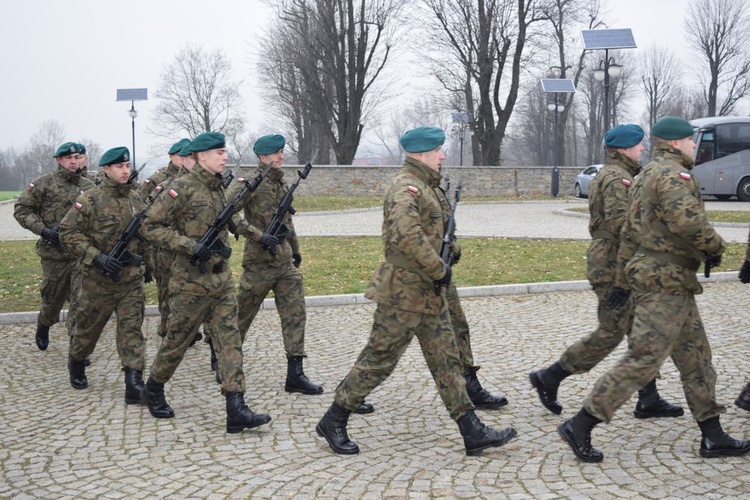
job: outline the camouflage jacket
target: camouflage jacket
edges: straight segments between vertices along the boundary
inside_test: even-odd
[[[746,260],[750,261],[750,232],[748,236],[748,241],[745,258]]]
[[[652,157],[640,177],[636,191],[638,199],[633,198],[628,215],[628,225],[632,230],[633,240],[626,246],[636,253],[627,262],[625,273],[630,289],[639,292],[652,292],[676,295],[703,292],[696,278],[696,271],[700,265],[699,254],[721,255],[725,249],[725,243],[708,222],[700,195],[700,188],[698,182],[691,173],[693,160],[677,150],[667,145],[661,145],[656,148]]]
[[[95,187],[94,183],[83,177],[69,173],[66,169],[58,166],[57,170],[44,175],[30,183],[18,198],[14,208],[14,216],[21,226],[39,235],[44,227],[52,227],[59,223],[72,206],[79,195],[87,190]],[[36,251],[42,258],[54,260],[75,260],[76,256],[67,250],[59,248],[40,239],[36,245]]]
[[[283,180],[284,172],[278,168],[271,168],[268,173],[255,192],[246,194],[237,206],[238,212],[243,211],[246,226],[242,228],[240,234],[244,234],[247,238],[244,245],[243,266],[253,262],[259,262],[274,266],[287,265],[291,262],[293,253],[299,253],[299,245],[291,214],[287,213],[283,219],[283,223],[288,229],[288,233],[278,246],[275,256],[260,246],[258,240],[270,225],[274,212],[290,187]],[[266,165],[260,164],[254,172],[242,171],[238,174],[238,179],[227,189],[227,198],[231,200],[241,188],[245,179],[252,179],[266,169]]]
[[[171,161],[167,166],[159,170],[150,177],[142,182],[138,190],[138,194],[145,203],[149,196],[157,186],[164,183],[165,181],[178,175],[184,169],[174,166]]]
[[[439,255],[444,231],[444,215],[439,190],[440,174],[415,159],[407,157],[404,164],[392,181],[385,195],[382,228],[385,258],[377,267],[365,293],[367,298],[381,304],[422,314],[439,314],[443,305],[443,294],[436,296],[433,282],[443,277],[444,267]]]
[[[175,260],[170,281],[170,292],[177,290],[190,294],[225,293],[228,288],[233,289],[229,259],[214,253],[205,265],[208,272],[201,273],[198,266],[192,265],[189,261],[192,256],[197,242],[204,234],[226,204],[221,176],[212,174],[196,163],[192,172],[174,179],[148,210],[142,231],[148,241],[161,249],[166,249],[175,252]],[[228,246],[227,232],[226,227],[221,233],[220,240]]]
[[[589,229],[592,239],[587,251],[587,278],[592,285],[611,286],[615,278],[618,248],[620,244],[620,235],[628,209],[628,193],[634,177],[640,169],[639,165],[631,159],[615,151],[607,157],[607,162],[592,182],[590,187],[589,204],[590,219]]]
[[[98,189],[90,190],[80,195],[61,223],[60,236],[64,245],[82,259],[84,277],[101,281],[108,284],[113,283],[111,279],[102,275],[92,264],[99,253],[109,253],[134,217],[144,206],[131,184],[117,184],[105,176]],[[130,265],[123,268],[119,284],[130,283],[143,279],[142,267]],[[128,250],[143,257],[146,248],[145,243],[134,237],[128,244]]]

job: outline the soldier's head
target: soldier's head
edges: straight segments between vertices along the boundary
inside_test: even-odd
[[[253,151],[258,157],[260,162],[265,165],[272,165],[273,168],[280,168],[283,163],[283,155],[285,144],[285,139],[282,135],[276,134],[262,136],[256,140],[253,146]]]
[[[435,127],[419,127],[408,131],[400,138],[400,143],[406,153],[406,156],[413,158],[423,163],[433,170],[439,171],[446,156],[442,151],[442,146],[445,140],[445,135],[442,129]]]
[[[78,163],[79,161],[79,168],[84,169],[86,166],[88,162],[87,150],[85,146],[86,145],[80,144],[82,143],[77,143],[77,145],[80,151],[79,156]]]
[[[56,160],[59,166],[73,174],[78,174],[82,171],[79,165],[79,158],[80,152],[78,143],[72,142],[67,142],[58,147],[58,148],[53,156]]]
[[[693,140],[694,128],[685,118],[668,116],[658,120],[653,126],[651,130],[654,140],[656,144],[666,144],[680,151],[686,156],[690,158],[694,158],[695,148],[695,144]]]
[[[104,173],[109,179],[118,184],[126,184],[130,176],[130,157],[129,150],[125,147],[116,147],[105,152],[100,160],[99,165]]]
[[[194,154],[190,152],[191,141],[188,140],[177,154],[179,156],[182,168],[186,169],[188,171],[192,171],[195,164]]]
[[[171,163],[178,168],[182,166],[182,157],[179,156],[179,153],[185,145],[189,145],[190,141],[189,139],[183,138],[177,142],[172,145],[168,151],[169,158]]]
[[[616,151],[634,161],[639,163],[643,147],[641,143],[645,134],[644,130],[638,125],[634,124],[625,124],[616,126],[606,132],[604,137],[605,141],[605,148],[609,152]]]
[[[228,159],[228,155],[225,143],[225,136],[217,132],[204,132],[196,137],[191,143],[189,150],[193,154],[197,164],[212,174],[221,174],[224,170]]]

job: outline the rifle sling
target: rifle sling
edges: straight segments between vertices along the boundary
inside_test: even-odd
[[[402,254],[398,253],[394,253],[386,256],[386,262],[393,265],[414,273],[418,275],[424,279],[429,282],[435,281],[427,275],[424,271],[414,268],[411,262],[406,259]]]
[[[616,239],[614,235],[610,232],[606,230],[600,229],[599,230],[595,230],[592,234],[592,239],[593,239],[615,240]]]

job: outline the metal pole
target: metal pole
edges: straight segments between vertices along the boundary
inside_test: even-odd
[[[604,122],[604,127],[602,133],[606,133],[609,129],[609,122],[610,124],[609,113],[609,64],[608,49],[605,49],[604,72],[604,108],[603,112]]]
[[[463,152],[464,138],[465,128],[463,123],[461,124],[459,140],[460,138],[460,166],[463,166]]]
[[[554,198],[559,194],[559,180],[558,157],[558,98],[559,94],[555,92],[554,97],[555,100],[554,105],[555,106],[554,113],[554,138],[553,142],[554,146],[553,157],[553,164],[551,188],[551,193]]]
[[[131,116],[132,124],[132,148],[131,163],[133,166],[134,169],[136,164],[135,155],[135,116]],[[134,105],[134,101],[131,101],[131,112],[135,112]]]

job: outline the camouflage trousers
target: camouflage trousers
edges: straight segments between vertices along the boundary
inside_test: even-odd
[[[60,313],[66,300],[69,300],[71,289],[70,279],[71,273],[76,261],[74,260],[56,260],[41,258],[42,274],[42,282],[40,290],[41,296],[41,305],[38,320],[41,324],[48,326],[53,326],[59,322]]]
[[[439,315],[414,313],[378,304],[374,316],[374,321],[369,341],[346,377],[336,390],[335,402],[347,410],[354,411],[370,392],[390,376],[412,339],[416,335],[428,367],[434,380],[441,398],[453,419],[457,420],[468,411],[474,408],[466,391],[466,381],[463,377],[454,335],[451,327],[448,309],[445,305]]]
[[[695,419],[700,422],[726,412],[725,408],[715,402],[715,386],[716,376],[711,359],[711,350],[693,295],[668,295],[648,292],[634,294],[635,314],[626,354],[606,373],[599,378],[584,403],[585,410],[599,419],[610,422],[616,410],[629,399],[632,394],[654,378],[663,362],[670,356],[681,375],[681,380],[688,405]]]
[[[460,363],[462,368],[462,373],[479,370],[479,366],[475,366],[470,340],[470,332],[468,323],[461,305],[456,285],[452,281],[446,290],[446,299],[448,303],[449,312],[459,354]]]
[[[81,361],[93,352],[105,326],[113,313],[117,316],[116,337],[116,347],[123,368],[131,368],[142,371],[145,369],[145,341],[142,331],[142,326],[144,315],[144,293],[142,280],[128,283],[119,283],[107,282],[108,278],[87,276],[87,273],[97,273],[94,269],[85,270],[81,278],[80,301],[76,313],[77,327],[70,341],[70,356],[75,360]]]
[[[80,302],[81,292],[82,269],[80,261],[78,261],[71,267],[70,286],[71,290],[69,300],[68,314],[66,320],[66,326],[68,330],[68,334],[71,338],[75,334],[77,327],[77,317],[76,312]]]
[[[274,299],[280,319],[283,341],[287,358],[299,356],[305,357],[304,344],[305,336],[306,314],[302,274],[290,262],[288,265],[276,266],[252,263],[243,265],[244,270],[240,283],[240,288],[237,299],[239,309],[238,326],[243,342],[252,323],[264,300],[271,290],[274,292]]]
[[[180,293],[170,293],[169,300],[170,314],[167,323],[166,333],[159,346],[150,369],[150,375],[157,383],[165,383],[171,379],[184,356],[201,323],[206,322],[212,333],[212,341],[218,361],[223,392],[245,392],[242,344],[237,327],[237,303],[231,280],[225,292],[217,296]]]

